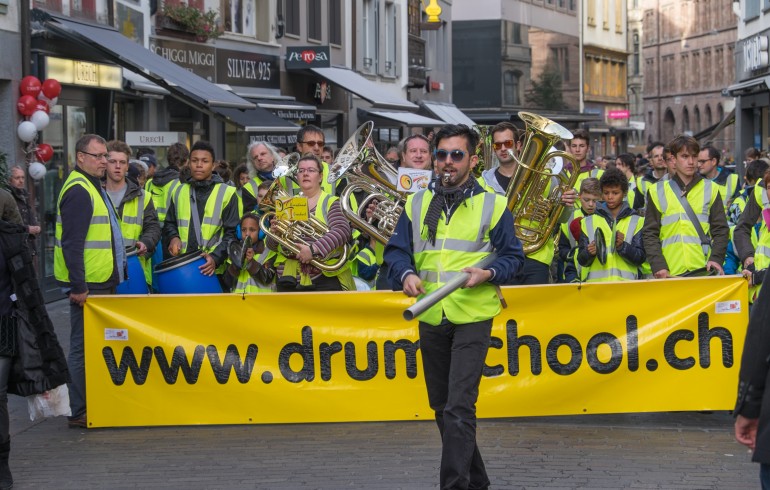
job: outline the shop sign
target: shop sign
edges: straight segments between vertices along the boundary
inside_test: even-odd
[[[155,38],[150,36],[150,50],[156,54],[189,71],[213,83],[216,83],[216,50],[212,47],[207,46],[197,43],[191,43]]]
[[[290,120],[313,120],[315,117],[315,111],[311,110],[299,109],[268,109],[275,115],[283,119]]]
[[[318,104],[323,104],[327,100],[331,100],[332,96],[331,85],[325,81],[321,81],[311,85],[312,91],[312,98],[318,102]]]
[[[125,142],[129,145],[149,147],[166,147],[178,142],[185,143],[187,138],[185,132],[145,132],[127,131],[125,134]]]
[[[55,79],[64,84],[116,89],[122,89],[122,69],[116,66],[76,60],[51,57],[46,57],[46,70],[47,78]]]
[[[737,76],[738,80],[742,80],[750,78],[760,72],[766,72],[770,64],[770,53],[769,48],[770,40],[765,30],[764,35],[755,35],[738,41],[735,52],[735,56]]]
[[[251,87],[275,89],[280,89],[280,79],[279,58],[275,56],[251,52],[216,49],[216,77],[217,83],[243,87]]]
[[[260,142],[266,142],[275,146],[292,147],[296,144],[297,138],[297,133],[294,132],[290,133],[249,133],[249,143]]]
[[[325,46],[287,47],[285,62],[285,66],[287,70],[315,68],[327,68],[331,66],[330,51],[330,46]]]
[[[631,116],[629,110],[608,110],[607,113],[607,118],[610,119],[627,119]]]

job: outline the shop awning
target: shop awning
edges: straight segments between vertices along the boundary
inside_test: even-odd
[[[359,119],[364,119],[372,117],[386,119],[392,121],[411,127],[440,127],[446,124],[442,121],[409,112],[399,111],[390,111],[368,110],[359,109]]]
[[[703,144],[713,142],[716,137],[728,126],[735,123],[735,109],[734,109],[729,113],[719,122],[693,135],[694,138]]]
[[[355,72],[349,69],[334,67],[326,68],[309,68],[312,72],[372,103],[374,107],[383,108],[387,108],[416,111],[419,107],[411,102],[400,97],[389,94],[380,86],[374,83]]]
[[[124,88],[128,88],[137,92],[139,92],[161,96],[170,95],[169,91],[151,82],[144,77],[137,74],[130,70],[123,68]]]
[[[247,132],[266,133],[296,133],[301,127],[273,114],[268,110],[257,107],[258,108],[243,111],[238,109],[224,108],[215,108],[214,112],[223,119],[241,127]]]
[[[207,109],[224,108],[253,109],[256,105],[200,77],[154,53],[124,36],[112,28],[82,22],[34,9],[33,16],[42,21],[51,32],[82,45],[86,49],[95,51],[123,67],[128,69],[170,92],[174,96]]]
[[[725,90],[727,94],[725,95],[734,96],[739,95],[743,92],[751,91],[768,90],[770,87],[770,76],[765,76],[742,82],[728,86]]]
[[[441,120],[448,124],[463,124],[471,127],[475,125],[474,121],[461,111],[453,104],[429,101],[421,101],[420,105],[429,115]]]

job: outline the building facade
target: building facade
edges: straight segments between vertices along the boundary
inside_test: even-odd
[[[735,149],[734,140],[735,128],[730,125],[713,137],[708,129],[714,128],[730,114],[734,106],[733,98],[724,96],[722,91],[731,84],[735,71],[735,44],[737,33],[737,24],[731,0],[644,0],[644,9],[642,50],[644,61],[643,75],[644,81],[645,138],[647,142],[669,140],[672,136],[681,133],[699,136],[702,143],[709,141],[721,150],[725,158],[732,158]]]
[[[646,149],[644,134],[645,125],[643,76],[642,41],[644,35],[643,26],[644,11],[640,0],[627,0],[627,50],[628,54],[627,69],[627,91],[629,111],[629,124],[630,129],[628,133],[627,150],[635,154],[644,153]]]

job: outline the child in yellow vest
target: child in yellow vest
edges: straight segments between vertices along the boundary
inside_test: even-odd
[[[642,243],[642,229],[644,218],[628,206],[625,197],[628,191],[628,180],[622,172],[616,169],[609,169],[599,178],[604,202],[597,206],[596,212],[581,221],[581,230],[578,246],[577,262],[583,267],[583,281],[607,281],[632,280],[638,278],[638,269],[645,261],[646,256]],[[606,259],[603,265],[597,255],[598,249],[596,241],[598,237],[596,230],[603,231],[603,244],[606,251]]]
[[[259,227],[259,217],[252,213],[246,213],[241,220],[242,247],[248,244],[242,264],[235,264],[229,257],[227,271],[229,280],[234,282],[232,293],[248,293],[273,292],[275,288],[274,282],[275,276],[275,271],[272,266],[275,253],[266,248]]]
[[[572,215],[568,221],[560,225],[560,229],[558,243],[558,254],[560,259],[564,264],[564,278],[563,282],[577,282],[579,275],[576,264],[575,257],[577,250],[577,241],[579,237],[580,227],[581,220],[586,216],[592,215],[595,211],[597,204],[601,199],[601,192],[599,179],[591,177],[583,180],[580,185],[580,191],[578,196],[580,207],[573,210]]]

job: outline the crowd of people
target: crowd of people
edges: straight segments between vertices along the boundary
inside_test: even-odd
[[[470,478],[477,485],[488,484],[473,430],[456,428],[475,417],[475,400],[492,318],[500,311],[496,286],[627,280],[713,274],[741,274],[749,280],[754,298],[770,263],[770,197],[767,190],[769,160],[757,158],[748,163],[743,182],[720,162],[721,151],[683,135],[649,145],[646,156],[625,154],[589,160],[590,134],[579,129],[562,145],[571,158],[550,160],[547,167],[570,178],[572,189],[556,176],[547,177],[529,202],[509,210],[511,189],[521,185],[522,159],[527,153],[527,131],[505,121],[488,130],[497,166],[476,170],[478,134],[464,125],[447,125],[434,135],[412,134],[385,152],[384,160],[394,167],[433,171],[434,178],[426,191],[403,196],[397,226],[387,243],[350,224],[348,206],[339,201],[346,179],[328,179],[335,159],[320,128],[307,124],[297,134],[295,153],[260,141],[249,145],[244,164],[232,169],[206,141],[196,141],[190,149],[178,142],[167,149],[165,167],[148,151],[135,152],[125,143],[87,134],[76,143],[76,163],[58,197],[54,260],[55,277],[70,299],[71,337],[69,354],[71,427],[87,427],[82,308],[89,295],[112,294],[126,278],[128,256],[138,257],[148,293],[156,290],[154,266],[190,253],[202,259],[197,273],[216,279],[222,291],[242,294],[305,291],[346,291],[369,288],[402,290],[411,297],[431,292],[459,271],[469,274],[467,287],[420,316],[420,337],[436,350],[424,350],[429,397],[445,441],[471,441],[461,453],[445,443],[446,468],[442,465],[442,479]],[[25,200],[23,174],[13,169],[12,182],[16,223],[24,217],[30,250],[40,229]],[[466,343],[467,355],[458,361],[474,375],[458,382],[445,370],[448,351],[442,336]],[[279,220],[278,203],[300,198],[307,210],[307,220]],[[376,204],[357,207],[363,196],[357,194],[351,206],[363,220],[373,221]],[[544,227],[544,239],[533,245],[521,230],[542,228],[551,219],[556,226]],[[546,218],[527,207],[556,196],[547,206],[553,217]],[[474,265],[494,250],[498,257],[482,269]],[[453,473],[470,458],[472,476]],[[475,332],[460,339],[460,331]],[[453,399],[455,388],[464,395]]]

